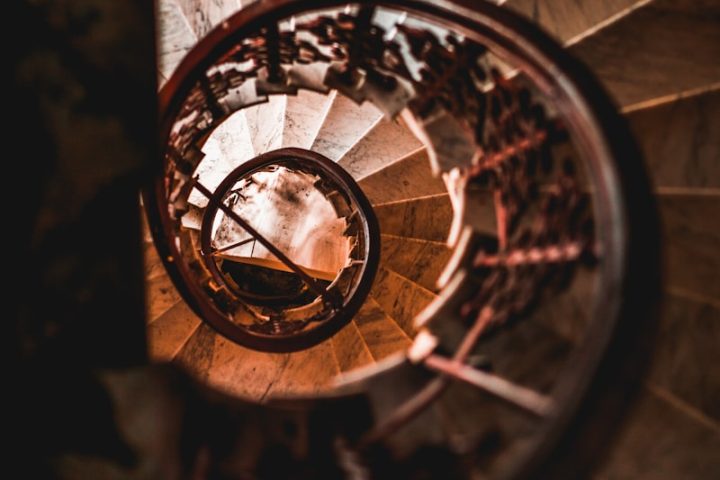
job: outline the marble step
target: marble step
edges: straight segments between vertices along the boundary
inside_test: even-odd
[[[720,195],[664,194],[657,197],[663,233],[662,238],[664,243],[665,283],[668,288],[678,288],[716,301],[720,299],[720,223],[717,218],[720,207]]]
[[[283,131],[282,146],[310,149],[334,100],[336,92],[334,91],[327,95],[305,90],[299,90],[296,96],[288,96],[287,100]]]
[[[389,121],[383,118],[368,131],[366,135],[355,144],[338,162],[352,177],[357,179],[365,177],[371,173],[379,170],[385,166],[412,153],[423,147],[421,143],[409,129],[399,121]]]
[[[301,395],[314,395],[332,389],[333,381],[340,373],[340,368],[336,360],[331,340],[327,340],[309,349],[288,354],[288,360],[267,393],[267,398],[276,397],[285,397]]]
[[[506,0],[502,5],[531,19],[562,43],[564,43],[597,27],[604,23],[612,23],[615,19],[628,13],[634,6],[644,4],[648,0],[556,0],[552,2],[547,2],[540,0]]]
[[[411,339],[398,325],[392,318],[388,316],[373,297],[369,296],[360,310],[355,316],[354,321],[368,348],[374,360],[379,361],[395,353],[406,350],[411,344]]]
[[[649,379],[652,384],[668,391],[698,411],[720,425],[720,371],[716,366],[720,364],[720,300],[711,301],[680,289],[670,289],[664,296],[661,317],[656,338]]]
[[[197,379],[228,394],[260,401],[264,400],[269,390],[278,379],[289,361],[289,354],[273,354],[251,350],[238,345],[217,334],[211,327],[203,323],[188,340],[173,360],[184,367]]]
[[[359,106],[354,102],[341,94],[337,94],[310,149],[325,156],[336,162],[365,135],[382,117],[382,113],[370,102],[366,102]]]
[[[148,324],[147,330],[150,358],[155,361],[171,361],[200,326],[202,321],[190,308],[185,302],[181,300],[153,321]]]
[[[287,99],[286,95],[274,95],[268,97],[268,102],[256,105],[243,110],[246,118],[250,137],[251,138],[255,155],[259,155],[280,148],[283,143],[283,130],[285,122]]]
[[[197,37],[181,8],[175,0],[158,0],[157,5],[158,26],[157,31],[157,46],[158,68],[161,81],[169,79],[177,66],[187,53],[197,43]]]
[[[146,279],[145,284],[146,308],[146,318],[148,322],[152,322],[182,299],[167,273],[151,279]]]
[[[198,39],[202,38],[218,24],[239,10],[242,6],[240,0],[176,0],[183,12]]]
[[[688,411],[682,402],[661,390],[653,389],[644,389],[611,445],[607,460],[596,470],[596,478],[624,480],[639,479],[707,479],[716,478],[720,468],[720,428],[717,423],[713,423]]]
[[[425,240],[401,237],[385,234],[381,235],[381,259],[380,264],[385,268],[397,272],[401,272],[403,276],[432,292],[437,292],[437,279],[452,255],[452,251],[445,243]]]
[[[646,3],[613,23],[576,43],[569,48],[570,52],[584,61],[601,81],[620,105],[624,107],[717,83],[720,79],[720,31],[717,26],[720,15],[720,1],[714,0],[697,1],[693,0],[657,0]]]
[[[720,136],[716,134],[720,129],[720,89],[669,101],[626,113],[627,118],[638,142],[643,151],[648,170],[654,181],[656,188],[670,187],[677,188],[720,188]]]
[[[149,242],[143,242],[142,249],[143,247],[143,263],[144,277],[146,280],[150,280],[166,274],[166,270],[154,244],[152,240]]]
[[[358,327],[354,319],[333,336],[330,340],[340,372],[346,372],[374,363],[374,359],[369,348]]]
[[[428,240],[439,242],[446,242],[453,216],[453,210],[449,196],[445,194],[440,194],[420,198],[374,205],[374,210],[378,219],[381,233],[397,236]]]
[[[446,193],[447,189],[442,179],[433,176],[427,152],[425,149],[420,149],[384,167],[380,170],[358,179],[359,185],[372,204],[379,204],[398,201],[431,195]]]
[[[395,321],[408,337],[413,338],[416,333],[414,322],[415,316],[437,297],[433,292],[422,287],[396,272],[380,267],[371,291],[372,296],[385,313]]]

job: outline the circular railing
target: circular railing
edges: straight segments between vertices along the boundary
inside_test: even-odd
[[[523,19],[485,2],[404,0],[350,4],[327,0],[309,3],[278,0],[256,4],[236,14],[202,40],[186,58],[161,93],[162,141],[165,148],[163,175],[145,197],[157,244],[179,289],[200,316],[227,337],[246,344],[247,327],[240,336],[227,306],[244,295],[227,287],[215,266],[207,235],[198,247],[180,226],[191,191],[199,186],[193,174],[203,157],[200,148],[211,132],[234,112],[263,101],[270,95],[294,95],[300,88],[326,93],[333,89],[359,103],[371,101],[390,118],[401,115],[427,147],[434,173],[446,179],[456,214],[448,243],[455,251],[440,280],[441,294],[415,321],[420,332],[405,361],[375,372],[375,378],[394,374],[413,363],[433,374],[410,395],[395,400],[394,407],[353,447],[361,452],[384,442],[437,399],[452,380],[470,384],[538,419],[533,435],[503,472],[511,476],[525,475],[538,468],[558,467],[575,441],[576,453],[602,437],[621,408],[611,401],[623,379],[634,376],[638,350],[632,348],[648,327],[658,285],[656,228],[650,192],[634,142],[607,96],[583,66]],[[542,393],[472,365],[470,357],[484,339],[501,335],[570,288],[579,271],[589,272],[593,285],[589,319],[577,337],[573,356]],[[216,192],[205,191],[211,206],[204,214],[205,233],[218,209],[229,215],[223,202],[229,186],[261,163],[242,166]],[[480,230],[478,205],[491,197],[496,231],[491,237]],[[372,214],[360,219],[370,246],[373,234]],[[365,390],[372,399],[372,380],[365,379],[347,388]],[[303,347],[331,335],[338,327],[329,327]],[[372,248],[363,260],[372,271]],[[358,305],[350,305],[345,312],[351,316]],[[352,292],[368,288],[360,281]],[[337,300],[320,302],[333,308]],[[589,460],[577,453],[578,464]],[[257,348],[275,349],[259,342]],[[352,201],[363,203],[361,194]],[[582,436],[592,429],[594,437]]]

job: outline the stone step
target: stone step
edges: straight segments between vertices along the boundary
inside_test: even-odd
[[[175,0],[159,0],[157,6],[158,24],[157,33],[157,47],[158,69],[162,79],[169,79],[177,66],[187,53],[197,43],[197,38],[182,10]]]
[[[286,95],[273,95],[268,97],[268,102],[252,106],[243,110],[246,118],[250,137],[252,140],[253,148],[256,156],[280,148],[283,143],[283,130],[285,122],[287,99]]]
[[[346,372],[374,363],[374,359],[368,346],[357,326],[354,319],[330,339],[334,353],[340,372]]]
[[[267,393],[267,398],[303,395],[314,395],[331,389],[333,381],[340,372],[340,368],[336,360],[331,340],[327,340],[309,349],[288,354],[288,360]]]
[[[310,149],[325,156],[336,162],[365,135],[382,117],[382,113],[370,102],[366,102],[361,106],[341,94],[337,94],[329,111]]]
[[[240,0],[176,0],[181,8],[184,14],[198,39],[202,38],[218,24],[239,10],[242,6]]]
[[[720,282],[717,277],[720,270],[720,224],[717,220],[717,216],[720,211],[720,195],[671,194],[658,196],[658,204],[663,232],[665,273],[665,283],[668,288],[678,288],[716,300],[720,300]]]
[[[437,279],[453,253],[446,243],[401,237],[385,234],[381,235],[381,259],[380,263],[384,268],[400,273],[405,277],[431,292],[437,292]]]
[[[148,324],[147,330],[150,358],[155,361],[171,361],[179,352],[185,344],[201,325],[202,321],[182,299],[152,322]]]
[[[662,391],[645,389],[623,424],[621,430],[612,443],[607,461],[597,471],[597,479],[609,478],[621,480],[640,479],[671,479],[678,478],[706,479],[715,478],[720,469],[720,428],[688,412],[683,404]]]
[[[643,151],[648,171],[654,181],[656,188],[670,187],[685,188],[720,188],[720,138],[717,134],[720,130],[720,90],[714,90],[625,113],[637,140]]]
[[[328,113],[336,94],[334,91],[327,95],[305,90],[299,90],[296,96],[288,96],[287,101],[283,130],[282,146],[309,149],[315,140],[324,120]]]
[[[623,108],[657,98],[717,83],[720,79],[720,31],[717,27],[720,16],[720,2],[716,0],[697,1],[693,0],[657,0],[646,3],[613,23],[576,43],[569,48],[570,52],[585,62]]]
[[[398,201],[431,195],[446,193],[447,189],[443,180],[433,175],[426,149],[420,149],[387,165],[382,169],[367,176],[358,179],[359,185],[372,204],[379,204]]]
[[[355,144],[338,162],[355,179],[363,178],[387,165],[412,153],[424,146],[407,127],[399,121],[389,121],[383,118],[368,131],[366,135]]]
[[[720,300],[711,301],[679,289],[671,289],[665,294],[653,355],[649,382],[664,389],[720,424],[720,372],[715,366],[720,365],[720,351],[717,347],[720,343]]]
[[[385,313],[395,321],[408,337],[413,338],[416,332],[414,317],[436,298],[435,294],[397,273],[380,266],[371,292],[372,296]]]
[[[366,344],[374,360],[379,361],[393,354],[407,349],[411,343],[411,339],[407,335],[392,318],[388,316],[373,297],[369,296],[364,304],[356,315],[354,321]]]
[[[146,321],[152,322],[182,299],[167,273],[151,279],[146,279],[145,285],[146,301]]]
[[[380,225],[380,230],[383,234],[442,242],[446,242],[453,216],[453,211],[449,196],[445,194],[441,194],[396,202],[374,205],[374,209]]]
[[[607,0],[599,2],[595,0],[556,0],[552,2],[546,2],[539,0],[506,0],[502,5],[531,19],[562,43],[572,39],[605,22],[612,23],[616,18],[627,14],[633,7],[647,3],[647,0]]]

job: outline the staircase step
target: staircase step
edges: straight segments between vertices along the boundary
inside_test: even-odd
[[[453,211],[449,196],[445,194],[440,194],[414,199],[377,205],[373,206],[380,225],[380,231],[385,234],[441,242],[446,242],[453,216]]]
[[[256,105],[243,110],[246,118],[249,132],[255,155],[259,155],[280,148],[283,142],[283,130],[285,121],[287,98],[285,95],[274,95],[268,97],[268,102]]]
[[[660,392],[645,389],[613,442],[606,462],[597,471],[598,478],[627,479],[677,479],[681,478],[704,479],[716,478],[720,468],[720,429],[715,425],[710,425],[685,411],[682,404],[671,397]]]
[[[338,162],[354,179],[362,178],[376,171],[398,159],[402,158],[424,146],[407,127],[398,121],[389,121],[383,118],[367,132],[367,134],[352,147]]]
[[[401,237],[384,234],[381,237],[381,259],[380,264],[386,268],[398,272],[402,272],[402,275],[426,289],[435,292],[437,291],[436,281],[452,254],[452,250],[445,243]]]
[[[377,204],[398,201],[424,196],[446,193],[447,189],[443,180],[433,175],[426,149],[421,149],[386,166],[380,170],[358,180],[359,185],[372,204]]]
[[[326,156],[332,160],[337,161],[364,136],[371,127],[381,119],[382,114],[371,102],[366,102],[359,106],[347,97],[337,94],[312,146],[311,150]]]
[[[251,158],[255,155],[249,128],[244,111],[240,111],[233,114],[217,127],[202,148],[205,155],[194,173],[200,176],[201,183],[212,191],[223,181],[226,176],[238,166]],[[188,200],[190,204],[202,208],[208,204],[208,199],[197,190],[192,190]]]
[[[211,30],[222,21],[233,14],[241,8],[240,0],[176,0],[180,6],[191,27],[199,39],[203,38]]]
[[[333,101],[335,94],[326,95],[306,90],[299,90],[296,96],[287,97],[286,113],[284,121],[282,147],[293,147],[309,149],[313,143]]]
[[[664,298],[660,325],[655,343],[650,381],[654,384],[667,390],[720,424],[720,372],[716,367],[720,362],[720,301],[709,303],[700,298],[693,297],[681,291],[669,291]],[[706,369],[702,365],[712,366]]]
[[[166,270],[162,261],[153,242],[152,241],[143,243],[143,253],[144,277],[147,281],[166,274]]]
[[[234,343],[217,334],[211,327],[203,323],[195,332],[176,356],[175,361],[186,368],[198,379],[229,394],[261,401],[276,380],[287,362],[287,354],[271,354],[249,350]]]
[[[642,109],[626,114],[632,129],[642,148],[649,172],[652,176],[656,187],[720,188],[720,138],[717,134],[720,130],[720,90],[715,90]]]
[[[354,321],[366,344],[375,361],[379,361],[390,355],[407,349],[411,344],[411,340],[392,318],[389,317],[372,297],[368,297],[365,303],[355,317]]]
[[[157,5],[158,25],[158,50],[157,54],[159,71],[164,78],[169,79],[177,66],[187,53],[197,43],[197,38],[176,0],[159,0]]]
[[[665,284],[671,288],[681,288],[716,300],[720,299],[720,226],[717,216],[720,211],[720,195],[701,195],[679,194],[677,195],[660,195],[658,199],[663,233],[665,256]]]
[[[621,106],[625,107],[652,99],[713,84],[720,81],[720,30],[717,25],[720,14],[720,2],[710,1],[699,2],[692,0],[655,0],[644,4],[629,14],[570,47],[570,52],[584,61],[606,86]]]
[[[341,329],[338,333],[331,337],[331,341],[337,363],[341,372],[345,372],[370,364],[374,362],[372,355],[355,322],[354,320]]]
[[[256,154],[253,144],[253,140],[252,135],[246,114],[246,110],[242,110],[234,113],[215,129],[210,137],[201,149],[207,157],[218,158],[233,169],[248,160],[252,159]]]
[[[414,317],[436,298],[435,294],[397,273],[380,266],[371,293],[378,304],[398,325],[409,337],[413,338],[416,332],[414,324]]]
[[[289,354],[287,363],[268,391],[267,398],[275,397],[317,394],[331,389],[333,381],[340,371],[333,352],[331,340],[327,340],[309,349]]]
[[[156,361],[171,361],[200,326],[201,321],[184,301],[180,301],[148,325],[148,341],[151,358]]]
[[[150,279],[146,279],[145,285],[146,293],[146,321],[152,322],[182,299],[175,288],[169,276],[166,274]]]
[[[599,2],[595,0],[557,0],[550,3],[537,0],[506,0],[502,5],[526,16],[537,23],[558,40],[563,43],[585,32],[603,22],[611,22],[615,16],[626,14],[629,9],[638,4],[643,4],[647,0],[607,0]]]

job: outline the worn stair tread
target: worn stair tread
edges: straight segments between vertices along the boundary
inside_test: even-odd
[[[365,340],[361,334],[354,320],[353,320],[334,335],[330,339],[338,366],[341,372],[346,372],[375,362]]]
[[[720,364],[720,302],[713,304],[708,303],[680,292],[670,292],[665,295],[658,331],[654,345],[652,364],[649,380],[654,384],[664,388],[716,421],[720,423],[720,370],[714,367]],[[704,364],[710,368],[702,368]]]
[[[287,354],[271,354],[250,350],[240,346],[217,334],[211,327],[203,323],[194,333],[173,360],[183,366],[198,379],[229,394],[256,400],[261,400],[275,381],[287,361]]]
[[[342,94],[337,94],[310,149],[335,161],[339,160],[357,141],[361,139],[372,126],[382,117],[382,113],[370,102],[365,102],[360,106]]]
[[[203,38],[211,30],[222,21],[236,12],[241,8],[241,4],[239,0],[176,0],[180,6],[191,27],[199,39]]]
[[[275,381],[269,389],[266,398],[317,394],[331,389],[333,381],[340,372],[339,367],[335,359],[331,342],[327,340],[311,348],[289,354],[287,362]]]
[[[435,294],[397,273],[387,269],[380,267],[371,291],[371,294],[377,303],[398,325],[410,338],[414,337],[416,330],[414,323],[415,316],[427,306],[430,302],[436,298]]]
[[[720,129],[720,90],[715,90],[630,112],[626,116],[643,152],[648,169],[656,187],[716,188],[720,187],[720,136],[716,134]]]
[[[552,2],[547,2],[540,0],[506,0],[502,5],[526,16],[538,24],[562,43],[586,32],[601,23],[611,21],[613,17],[623,15],[627,10],[635,5],[643,3],[647,0],[606,0],[602,1],[592,0],[556,0]]]
[[[383,118],[368,131],[365,136],[356,143],[337,163],[356,179],[364,177],[399,159],[404,157],[417,150],[423,148],[422,144],[408,128],[398,121],[390,121]]]
[[[608,89],[622,107],[651,99],[716,83],[720,78],[720,31],[717,27],[720,16],[720,2],[713,0],[699,2],[694,0],[657,0],[646,3],[629,14],[570,47],[569,51],[585,62]]]
[[[714,196],[683,194],[657,196],[663,232],[665,263],[665,284],[670,287],[678,287],[714,299],[720,299],[720,282],[717,277],[720,270],[720,224],[716,219],[720,208],[720,196]]]
[[[144,276],[145,280],[150,280],[167,273],[162,260],[158,253],[154,243],[151,241],[143,243],[143,254]]]
[[[310,149],[334,99],[335,93],[326,95],[311,91],[300,89],[296,96],[288,96],[287,101],[283,130],[282,147],[292,147]]]
[[[715,478],[720,470],[720,434],[718,430],[698,421],[686,413],[670,398],[645,389],[641,394],[611,446],[608,458],[597,471],[599,478],[628,479],[650,478],[664,479],[683,478],[706,479]]]
[[[268,97],[268,102],[252,106],[243,110],[247,122],[250,138],[251,138],[255,155],[259,155],[280,148],[283,141],[283,131],[286,114],[287,97],[284,95],[272,95]]]
[[[194,173],[199,176],[201,184],[212,191],[224,180],[226,176],[238,166],[255,156],[250,131],[244,111],[237,111],[215,129],[202,148],[205,157],[201,160]],[[206,207],[209,200],[197,190],[193,190],[188,198],[189,204],[202,208]]]
[[[176,0],[159,0],[157,8],[159,20],[158,25],[158,69],[164,78],[169,79],[177,66],[187,53],[197,43],[197,38]]]
[[[381,234],[381,259],[380,263],[385,268],[400,273],[408,279],[433,292],[437,292],[437,280],[452,254],[452,250],[443,242],[438,242]]]
[[[373,206],[379,222],[381,232],[387,234],[398,236],[442,242],[446,242],[453,217],[453,208],[449,197],[446,193],[425,197],[397,202],[392,202]]]
[[[446,193],[447,189],[443,180],[433,175],[426,149],[420,149],[386,166],[380,170],[357,180],[359,185],[372,204],[377,204],[398,201],[424,196]]]
[[[355,316],[354,321],[375,361],[379,361],[395,353],[405,350],[410,346],[412,342],[410,338],[398,325],[392,318],[388,316],[373,297],[369,296],[360,310]]]
[[[148,322],[152,322],[182,299],[180,295],[176,289],[168,275],[164,274],[151,279],[146,279],[145,285],[146,295],[146,318]]]
[[[147,329],[150,358],[156,361],[171,361],[199,327],[202,321],[184,301],[180,300],[156,319],[149,324]]]

